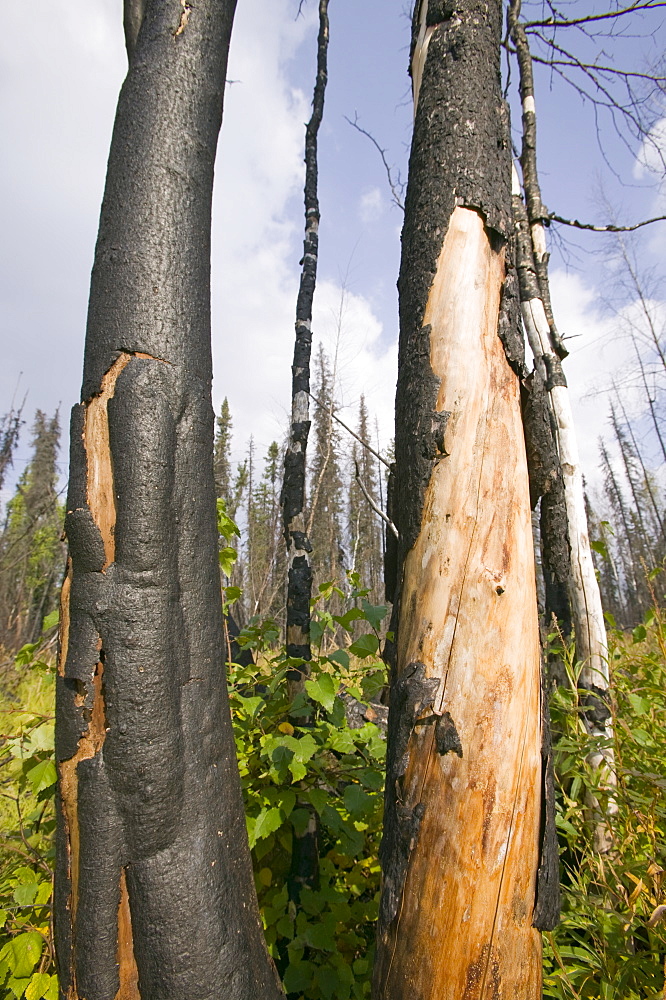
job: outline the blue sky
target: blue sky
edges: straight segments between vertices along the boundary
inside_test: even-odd
[[[65,434],[70,405],[78,399],[89,278],[115,104],[126,66],[120,0],[89,0],[75,7],[46,0],[24,0],[6,10],[0,46],[1,129],[5,141],[0,173],[3,188],[0,293],[4,365],[0,374],[0,410],[6,411],[18,384],[18,395],[28,392],[26,414],[30,422],[36,406],[51,412],[60,404]],[[297,0],[240,0],[233,38],[214,201],[213,280],[214,404],[230,396],[238,458],[252,432],[260,455],[285,430],[288,407],[294,312],[302,237],[302,145],[314,74],[316,5],[310,0],[297,20]],[[331,0],[330,80],[320,142],[321,255],[314,330],[331,354],[337,347],[339,394],[347,419],[354,423],[360,392],[366,393],[384,444],[391,438],[396,355],[400,211],[393,205],[378,154],[343,118],[358,115],[405,177],[412,112],[408,76],[409,0]],[[563,215],[601,221],[599,183],[626,220],[653,214],[662,196],[638,163],[639,145],[626,151],[607,128],[603,144],[612,163],[631,187],[620,186],[601,156],[589,108],[544,69],[536,74],[542,183],[546,205]],[[621,377],[629,355],[626,343],[615,337],[603,300],[609,289],[609,271],[597,252],[600,237],[577,236],[565,260],[554,246],[553,290],[560,328],[575,335],[567,367],[579,422],[582,454],[588,478],[595,477],[597,435],[604,430],[606,407],[603,391],[612,372]],[[623,57],[632,67],[664,50],[664,31],[658,16],[621,42]],[[643,237],[641,256],[648,265],[663,259],[666,237],[662,230]],[[19,474],[28,452],[24,444],[16,461]],[[591,2],[578,0],[577,9],[591,9]]]

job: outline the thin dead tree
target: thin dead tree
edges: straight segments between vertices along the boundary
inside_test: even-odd
[[[319,27],[317,47],[317,70],[311,117],[306,127],[305,152],[306,171],[304,192],[305,212],[305,234],[302,267],[296,310],[295,341],[292,371],[292,407],[290,433],[285,455],[284,476],[281,497],[284,535],[288,560],[286,639],[288,656],[310,660],[310,602],[312,583],[310,556],[312,549],[306,530],[306,464],[308,437],[311,424],[309,411],[312,332],[312,308],[317,276],[319,220],[317,144],[319,127],[322,121],[327,80],[327,62],[329,33],[328,0],[319,0]],[[291,684],[298,684],[303,672],[292,671]]]
[[[132,1000],[161,997],[173,1000],[213,1000],[223,994],[235,1000],[277,1000],[283,994],[263,938],[253,879],[224,673],[225,650],[220,589],[213,461],[214,414],[211,406],[210,229],[214,161],[221,118],[234,0],[125,0],[129,68],[118,102],[90,291],[81,403],[73,408],[66,529],[71,559],[62,593],[56,716],[56,754],[59,774],[57,847],[54,912],[60,996],[69,1000]]]
[[[411,58],[415,111],[399,284],[400,306],[399,372],[396,400],[396,464],[388,511],[400,534],[397,552],[386,558],[398,571],[386,588],[394,603],[392,664],[381,894],[374,986],[375,1000],[514,996],[534,1000],[541,997],[541,937],[535,926],[542,800],[541,661],[527,463],[520,404],[520,384],[499,334],[518,336],[517,298],[507,283],[507,251],[511,230],[511,169],[508,123],[500,86],[501,0],[460,0],[454,9],[433,0],[421,0],[414,11]]]
[[[567,354],[556,326],[550,300],[547,250],[544,223],[548,216],[542,201],[538,176],[536,146],[537,127],[532,58],[524,24],[520,22],[521,0],[511,0],[508,13],[508,28],[517,55],[522,117],[522,146],[520,161],[525,199],[524,206],[517,171],[513,171],[513,206],[517,239],[522,247],[524,262],[531,262],[537,281],[530,281],[530,264],[518,270],[522,281],[521,312],[537,369],[541,370],[549,396],[563,481],[566,518],[571,555],[570,597],[578,658],[582,664],[577,684],[584,690],[585,719],[590,735],[607,741],[612,735],[608,709],[609,673],[607,640],[599,585],[596,575],[589,538],[582,471],[569,392],[561,361]],[[607,763],[607,785],[615,784],[612,747],[608,744],[602,753],[593,755],[595,767]],[[611,834],[604,821],[595,825],[594,840],[597,851],[608,851],[611,845]],[[611,796],[608,809],[609,814],[616,810]]]

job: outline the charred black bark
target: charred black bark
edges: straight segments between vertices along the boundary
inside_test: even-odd
[[[301,276],[296,308],[295,343],[292,370],[292,422],[286,455],[281,499],[283,514],[284,535],[288,557],[287,608],[287,653],[291,657],[309,660],[311,655],[309,635],[312,574],[309,557],[312,549],[305,530],[305,498],[307,445],[310,426],[309,412],[312,308],[317,274],[319,221],[317,144],[319,127],[322,119],[327,78],[327,61],[329,32],[328,0],[319,0],[319,25],[316,81],[314,90],[312,115],[306,127],[305,153],[306,173],[304,194],[305,212],[305,234]],[[290,679],[294,682],[301,680],[301,672],[292,671]]]
[[[224,676],[225,642],[223,634],[212,457],[214,413],[211,406],[210,287],[210,219],[214,158],[221,117],[234,0],[198,0],[195,7],[177,0],[149,0],[119,99],[91,284],[81,405],[74,407],[67,523],[72,572],[63,595],[62,645],[57,697],[57,754],[60,778],[55,920],[61,997],[112,1000],[118,995],[186,1000],[212,1000],[220,995],[246,1000],[283,995],[264,944],[254,889]],[[130,909],[119,932],[120,887],[127,886]],[[138,987],[132,985],[134,958],[138,967]]]
[[[398,567],[418,536],[424,495],[435,458],[442,453],[433,422],[439,383],[430,366],[429,328],[423,326],[424,312],[451,215],[457,204],[478,210],[495,239],[506,240],[511,232],[511,167],[507,114],[499,88],[499,42],[502,12],[498,1],[465,0],[455,3],[428,3],[427,23],[433,27],[416,112],[411,151],[402,240],[402,260],[398,284],[400,303],[399,371],[396,398],[396,476],[392,507],[400,538]],[[420,5],[414,11],[413,40],[418,36]]]
[[[542,201],[536,160],[536,118],[534,98],[533,66],[526,31],[520,20],[521,0],[511,0],[507,14],[508,28],[515,46],[520,71],[519,88],[522,105],[522,147],[520,159],[526,196],[527,212],[531,229],[531,236],[534,249],[534,262],[541,298],[549,325],[552,348],[559,358],[564,358],[569,354],[556,327],[551,304],[548,270],[549,255],[545,250],[543,228],[550,224],[549,214]]]
[[[548,686],[545,677],[542,673],[541,697],[542,711],[542,747],[541,752],[542,766],[541,811],[540,836],[540,858],[538,871],[533,926],[540,931],[553,930],[559,924],[561,903],[559,849],[555,819],[555,791]]]
[[[400,333],[396,406],[395,468],[389,480],[388,511],[399,532],[399,541],[388,538],[385,565],[386,597],[394,602],[391,629],[396,632],[399,619],[402,566],[421,529],[424,497],[435,463],[447,456],[446,425],[449,414],[436,411],[439,382],[430,365],[430,327],[422,322],[451,216],[457,205],[475,209],[483,218],[494,246],[507,242],[511,233],[511,164],[507,110],[501,98],[499,52],[503,8],[499,0],[461,0],[454,2],[427,2],[426,25],[433,29],[419,91],[410,158],[399,282]],[[379,940],[396,917],[409,861],[422,819],[421,805],[409,812],[402,804],[401,781],[406,769],[405,750],[417,717],[430,705],[439,681],[426,679],[423,664],[410,664],[399,678],[394,668],[395,643],[390,642],[383,653],[391,666],[391,682],[384,831],[380,855],[383,875],[378,931]],[[511,364],[524,374],[524,361],[507,317],[499,331]],[[435,735],[441,752],[460,752],[456,732],[440,722]],[[505,290],[505,313],[516,313],[517,293],[513,276]],[[413,18],[412,57],[421,25],[422,4],[416,3]]]

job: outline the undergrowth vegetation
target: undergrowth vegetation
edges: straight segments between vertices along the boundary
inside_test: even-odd
[[[321,587],[313,609],[313,658],[304,690],[289,700],[287,674],[304,665],[287,657],[273,620],[257,621],[241,633],[238,645],[253,652],[254,664],[229,666],[230,695],[257,890],[267,941],[291,999],[344,1000],[369,996],[380,873],[377,857],[381,832],[386,713],[378,701],[386,679],[378,648],[385,608],[372,605],[355,577],[344,592],[329,584]],[[666,955],[666,775],[662,738],[666,725],[666,622],[656,610],[632,633],[610,633],[616,779],[612,851],[604,856],[593,852],[589,792],[603,805],[608,782],[586,762],[598,745],[584,730],[576,689],[577,666],[564,650],[570,683],[556,690],[552,699],[563,892],[561,926],[544,937],[544,996],[566,1000],[656,1000],[664,997],[664,962]],[[0,854],[0,997],[4,1000],[56,1000],[50,910],[54,820],[53,663],[32,644],[19,652],[13,677],[3,679],[0,814],[5,833]],[[330,615],[327,600],[348,601],[345,614]],[[297,841],[306,869],[293,865]],[[318,862],[307,849],[318,843]]]

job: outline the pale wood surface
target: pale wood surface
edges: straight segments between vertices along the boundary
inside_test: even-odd
[[[425,813],[411,858],[399,915],[382,950],[385,957],[379,979],[381,1000],[536,1000],[541,997],[541,938],[532,925],[538,852],[541,774],[540,749],[540,653],[528,482],[517,378],[508,366],[497,331],[505,257],[492,249],[480,215],[459,206],[452,215],[424,318],[431,326],[431,366],[441,380],[437,409],[451,411],[445,437],[446,457],[439,458],[428,485],[420,535],[405,561],[398,640],[398,672],[413,660],[423,661],[428,675],[441,680],[433,711],[450,713],[460,738],[464,757],[436,752],[432,725],[416,726],[411,737],[403,793],[404,806],[425,805]]]

